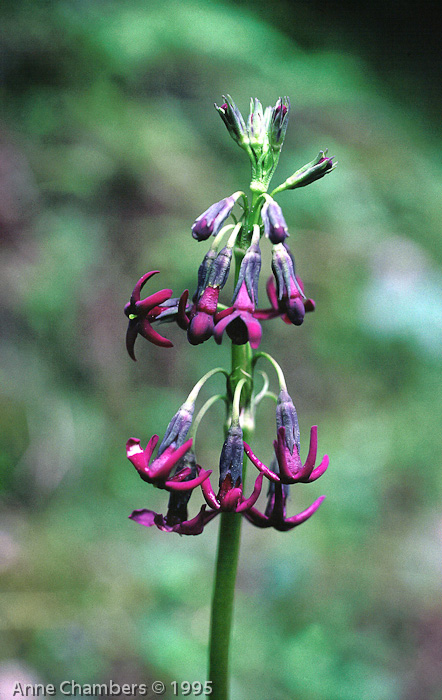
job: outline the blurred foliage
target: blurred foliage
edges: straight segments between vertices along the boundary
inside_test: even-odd
[[[393,92],[365,56],[339,39],[339,25],[329,25],[317,9],[277,3],[280,26],[261,10],[263,5],[198,2],[27,1],[3,4],[1,12],[2,134],[0,140],[1,309],[1,451],[2,509],[0,537],[4,645],[0,667],[0,695],[8,699],[5,678],[54,683],[72,677],[78,682],[147,682],[154,679],[204,680],[216,523],[198,538],[180,538],[136,526],[126,518],[134,507],[165,508],[163,495],[142,484],[124,457],[124,441],[133,434],[145,441],[155,432],[161,433],[195,381],[213,365],[214,344],[191,349],[177,327],[164,327],[176,348],[166,352],[137,340],[137,365],[125,355],[123,307],[137,278],[148,269],[161,269],[157,283],[178,293],[195,285],[196,267],[205,252],[190,236],[190,224],[209,204],[248,184],[248,166],[211,106],[228,91],[244,111],[251,95],[273,104],[279,95],[290,95],[294,107],[277,178],[281,181],[327,146],[340,162],[337,170],[319,183],[281,197],[300,274],[318,309],[299,329],[276,321],[264,328],[263,348],[280,359],[299,413],[304,442],[312,422],[319,425],[320,450],[329,452],[332,466],[321,484],[299,489],[299,508],[324,491],[328,498],[314,519],[290,535],[244,528],[233,649],[233,700],[250,696],[259,700],[440,700],[442,625],[440,594],[441,497],[442,244],[440,226],[441,163],[435,145],[441,128],[424,116],[425,106],[398,90]],[[223,413],[216,407],[199,434],[199,460],[210,469],[216,464],[221,444]],[[262,405],[254,449],[269,459],[273,437],[272,406]],[[217,350],[218,364],[229,365],[228,344]]]

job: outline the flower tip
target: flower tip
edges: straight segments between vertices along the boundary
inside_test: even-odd
[[[126,444],[126,450],[128,459],[129,458],[135,454],[143,451],[140,446],[140,440],[135,438],[129,438]]]

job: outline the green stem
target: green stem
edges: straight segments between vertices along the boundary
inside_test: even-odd
[[[209,679],[212,683],[211,700],[228,700],[229,694],[229,653],[231,634],[236,576],[238,563],[242,518],[240,514],[226,512],[221,514],[215,577],[212,604],[210,635],[209,670]],[[232,397],[240,381],[245,382],[241,395],[241,404],[246,413],[250,408],[252,383],[251,374],[251,364],[252,356],[249,344],[245,345],[232,345],[232,372],[229,379],[229,393]],[[244,440],[249,441],[252,436],[251,427],[243,427]],[[245,476],[243,467],[243,481]]]

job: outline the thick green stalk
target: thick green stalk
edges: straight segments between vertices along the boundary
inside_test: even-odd
[[[212,683],[212,700],[228,700],[229,694],[229,653],[231,634],[236,576],[238,563],[242,518],[240,514],[227,512],[221,514],[217,558],[212,605],[210,637],[209,668],[209,679]],[[250,379],[244,386],[241,396],[241,403],[247,411],[251,393],[251,349],[248,345],[232,345],[232,371],[229,381],[229,389],[233,395],[237,384],[242,378]],[[244,440],[249,441],[251,437],[251,426],[243,427]]]

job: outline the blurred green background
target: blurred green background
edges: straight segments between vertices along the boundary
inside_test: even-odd
[[[0,225],[1,229],[1,469],[0,570],[2,575],[0,697],[10,700],[11,681],[55,683],[71,678],[81,683],[204,680],[217,520],[199,537],[179,537],[143,528],[126,519],[133,508],[165,509],[165,495],[142,483],[125,457],[125,439],[160,434],[199,376],[215,363],[229,366],[229,345],[190,347],[176,326],[163,327],[176,346],[166,351],[137,340],[137,365],[125,354],[123,306],[139,276],[152,268],[162,272],[148,290],[171,286],[176,294],[195,285],[196,269],[208,246],[192,240],[189,225],[211,203],[249,184],[248,164],[211,105],[228,91],[244,112],[252,95],[271,105],[281,95],[290,95],[293,109],[275,185],[326,147],[340,160],[337,171],[317,184],[281,196],[299,272],[318,309],[297,329],[277,320],[264,326],[263,348],[280,359],[298,410],[305,455],[310,424],[319,424],[319,450],[330,454],[331,466],[320,482],[296,489],[290,515],[325,492],[327,500],[312,520],[290,534],[256,530],[244,522],[233,641],[232,700],[438,700],[442,699],[441,506],[441,462],[442,276],[439,63],[434,63],[434,33],[425,7],[413,18],[411,4],[374,3],[372,10],[304,3],[198,2],[42,2],[3,3],[1,13]],[[222,410],[216,406],[198,436],[198,461],[215,469],[222,441]],[[258,415],[255,451],[269,461],[274,431],[271,404],[264,402]]]

